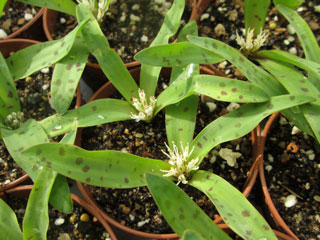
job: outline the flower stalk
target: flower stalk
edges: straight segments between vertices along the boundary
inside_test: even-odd
[[[89,8],[96,18],[99,24],[101,24],[105,15],[106,15],[108,9],[110,4],[111,0],[78,0],[76,1],[80,4],[81,3],[85,5]]]

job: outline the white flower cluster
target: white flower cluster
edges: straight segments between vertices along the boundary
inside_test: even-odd
[[[194,159],[189,160],[189,158],[193,152],[194,148],[189,152],[189,143],[184,149],[181,153],[173,141],[173,150],[165,143],[166,146],[169,153],[169,154],[163,151],[162,152],[169,158],[168,163],[172,165],[171,169],[169,170],[160,170],[167,173],[162,176],[169,177],[173,176],[176,177],[178,181],[177,185],[181,182],[186,185],[188,182],[186,178],[192,170],[197,170],[198,168],[197,164],[199,160],[199,158],[198,157]],[[181,149],[183,149],[183,146],[181,142]]]
[[[4,122],[6,126],[12,129],[16,129],[20,127],[24,120],[24,113],[22,112],[13,112],[6,117]]]
[[[87,6],[92,12],[95,16],[98,22],[101,23],[107,11],[111,0],[77,0],[78,3],[81,3]],[[99,2],[96,2],[97,1]]]
[[[142,120],[147,121],[151,120],[153,116],[154,110],[156,104],[156,100],[154,96],[152,96],[149,98],[149,102],[148,104],[144,90],[139,89],[139,100],[136,98],[132,98],[133,104],[133,105],[137,110],[139,113],[140,114],[135,114],[131,113],[131,118],[137,120],[135,121],[139,121]]]
[[[261,31],[259,35],[255,37],[254,36],[254,29],[250,29],[249,27],[247,34],[246,32],[246,38],[240,37],[236,32],[237,38],[236,36],[236,40],[238,44],[241,48],[239,49],[245,51],[243,52],[251,53],[255,52],[262,46],[263,46],[269,35],[268,31],[265,30]]]

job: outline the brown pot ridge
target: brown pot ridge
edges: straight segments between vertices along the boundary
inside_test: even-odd
[[[96,218],[109,234],[112,240],[117,240],[117,238],[110,226],[104,219],[101,214],[97,211],[85,201],[76,195],[72,193],[71,192],[71,197],[73,201],[73,202],[82,207]],[[0,198],[4,199],[5,200],[6,195],[11,194],[19,198],[27,198],[29,195],[32,189],[33,185],[25,185],[23,186],[19,186],[0,193]]]

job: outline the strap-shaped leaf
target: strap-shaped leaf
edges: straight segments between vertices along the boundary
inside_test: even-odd
[[[135,55],[135,59],[140,62],[147,64],[156,66],[171,67],[179,66],[188,64],[192,63],[199,64],[214,64],[219,62],[224,61],[224,58],[216,54],[196,45],[192,43],[186,42],[177,43],[166,45],[161,45],[148,48],[141,51]]]
[[[274,4],[277,6],[279,4],[286,6],[286,7],[294,9],[295,8],[299,7],[304,1],[305,0],[273,0]]]
[[[190,185],[205,193],[214,204],[226,224],[241,237],[245,239],[261,239],[276,240],[277,238],[266,221],[244,196],[242,193],[221,177],[212,173],[204,171],[197,171],[189,182]]]
[[[77,37],[70,51],[67,56],[60,60],[55,66],[52,78],[51,88],[52,104],[57,113],[61,114],[65,113],[68,109],[71,103],[73,98],[81,76],[85,67],[89,54],[87,47],[83,43],[81,37]]]
[[[314,135],[318,142],[319,144],[320,142],[320,128],[319,124],[320,120],[320,106],[312,103],[310,105],[308,104],[301,106],[302,111],[304,114],[313,131]]]
[[[138,98],[138,87],[119,56],[114,50],[109,47],[109,43],[105,36],[101,30],[99,25],[92,13],[84,4],[79,4],[77,7],[77,18],[79,22],[90,17],[90,21],[87,25],[82,32],[82,35],[85,40],[90,52],[94,55],[103,71],[108,78],[117,89],[121,93],[124,98],[130,101],[132,97]]]
[[[29,197],[25,215],[23,221],[23,238],[27,239],[46,240],[47,231],[49,223],[48,208],[48,202],[51,190],[55,179],[57,174],[49,169],[43,168],[40,172],[35,182]]]
[[[280,4],[281,5],[277,5],[277,8],[284,17],[292,24],[295,29],[306,57],[309,60],[320,63],[320,59],[319,58],[320,54],[320,50],[316,39],[308,25],[303,19],[302,17],[301,17],[293,10]]]
[[[40,7],[51,9],[61,12],[69,14],[75,16],[75,13],[76,3],[73,2],[75,1],[69,0],[18,0],[16,1],[22,2],[28,4],[34,5]]]
[[[161,160],[157,160],[145,158],[130,154],[112,150],[98,151],[88,151],[72,145],[57,143],[50,143],[46,144],[41,144],[28,149],[23,152],[23,156],[31,163],[38,163],[46,167],[50,166],[51,169],[70,178],[92,185],[115,188],[130,188],[147,185],[146,184],[144,173],[164,174],[159,170],[169,170],[171,165]]]
[[[49,140],[45,132],[42,128],[39,123],[31,119],[26,122],[18,129],[15,130],[1,129],[1,133],[5,144],[10,154],[17,164],[31,177],[34,182],[39,172],[37,164],[31,164],[25,161],[23,157],[21,156],[21,152],[29,147],[33,146],[37,144],[49,142]]]
[[[258,0],[260,1],[252,0],[245,0],[244,14],[245,18],[245,28],[247,32],[249,28],[254,30],[254,33],[256,37],[261,31],[263,29],[267,14],[270,3],[270,0]]]
[[[154,46],[162,44],[167,44],[170,38],[177,32],[180,25],[181,18],[185,7],[185,0],[174,0],[172,6],[167,13],[164,19],[164,21],[157,35],[153,41],[150,46]],[[145,91],[147,97],[154,96],[161,68],[142,64],[141,68],[140,77],[140,88]]]
[[[250,81],[258,85],[262,88],[271,96],[285,94],[286,92],[284,88],[269,74],[265,71],[253,63],[245,57],[237,50],[222,42],[209,38],[198,37],[192,36],[188,36],[189,41],[193,43],[225,58],[239,69],[246,77]]]
[[[131,118],[130,112],[136,112],[136,110],[126,101],[119,100],[115,99],[100,99],[91,102],[80,107],[76,109],[70,110],[63,115],[56,114],[45,119],[40,122],[41,125],[47,132],[51,137],[60,135],[70,131],[78,127],[86,127],[91,126],[118,121],[128,120],[132,119]]]
[[[85,25],[89,19],[85,19],[79,23],[77,27],[64,37],[58,40],[55,40],[33,45],[23,49],[15,53],[6,59],[7,64],[14,80],[20,79],[26,77],[35,72],[45,67],[50,66],[58,61],[68,54],[72,46],[75,39]]]
[[[195,231],[205,239],[216,239],[218,240],[231,239],[228,235],[213,222],[190,198],[186,193],[172,182],[166,178],[152,174],[146,174],[146,180],[150,191],[154,199],[166,220],[175,232],[181,237],[187,229]]]
[[[16,240],[22,240],[23,236],[18,223],[17,218],[13,210],[0,198],[0,229],[1,227],[0,235],[0,239],[7,240],[15,239]]]
[[[265,51],[260,51],[257,55],[259,58],[255,60],[260,61],[260,57],[271,59],[277,61],[281,61],[289,63],[309,72],[310,74],[311,72],[314,77],[313,78],[309,78],[309,80],[313,81],[314,86],[320,89],[320,73],[319,75],[320,68],[320,64],[316,62],[304,59],[291,54],[283,51],[277,50],[267,50],[269,51],[263,50]]]
[[[5,60],[2,54],[0,52],[0,115],[3,120],[12,112],[19,112],[20,110],[20,104],[19,99],[15,85]]]
[[[8,0],[4,0],[0,2],[0,18],[1,18],[4,7],[6,5],[7,1]]]
[[[172,84],[165,90],[159,95],[156,105],[156,109],[155,112],[159,112],[163,108],[171,104],[176,103],[189,96],[194,93],[198,94],[202,94],[221,101],[234,102],[262,102],[266,101],[270,98],[267,93],[259,87],[254,84],[247,82],[243,81],[210,75],[196,75],[189,78],[178,81]]]
[[[196,117],[198,106],[198,102],[199,98],[198,95],[194,94],[176,104],[171,105],[166,108],[165,120],[166,128],[166,132],[168,141],[168,145],[173,149],[173,145],[172,142],[175,142],[177,147],[182,152],[181,145],[186,146],[191,142],[193,138],[196,121]],[[170,79],[170,84],[183,80],[187,79],[196,74],[200,74],[200,69],[199,64],[189,64],[191,65],[176,67],[172,68]],[[195,21],[192,21],[182,28],[178,36],[178,41],[185,41],[187,35],[198,35],[197,26]]]
[[[182,240],[205,240],[205,238],[204,238],[199,234],[195,231],[190,230],[186,230],[183,235]]]
[[[244,105],[239,108],[238,109],[220,117],[205,127],[196,137],[193,141],[191,148],[194,147],[194,151],[190,157],[190,159],[198,157],[201,159],[214,147],[221,143],[242,137],[256,127],[264,118],[273,113],[281,110],[310,102],[315,99],[304,95],[283,95],[281,96],[271,97],[269,101],[263,103],[249,104]]]

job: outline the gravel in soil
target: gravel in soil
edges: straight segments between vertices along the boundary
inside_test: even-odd
[[[0,19],[0,32],[4,31],[6,33],[2,36],[9,35],[12,33],[17,31],[18,29],[24,25],[34,17],[40,9],[40,8],[29,5],[16,1],[8,1],[8,2],[4,10]],[[1,38],[1,35],[0,39],[2,39],[6,37]]]
[[[320,169],[320,153],[315,148],[315,140],[302,132],[295,133],[297,129],[292,126],[285,118],[281,117],[270,131],[266,144],[265,157],[265,170],[267,182],[271,197],[277,209],[284,220],[291,230],[297,235],[299,239],[304,239],[308,240],[320,238]],[[292,136],[292,129],[294,134]]]
[[[35,73],[24,79],[19,80],[15,82],[18,93],[20,100],[21,105],[21,109],[24,114],[24,119],[26,120],[30,119],[41,120],[50,115],[54,114],[55,112],[51,107],[49,102],[50,96],[51,68],[46,68],[41,71]],[[17,165],[8,152],[2,140],[0,143],[0,185],[5,185],[11,182],[20,177],[24,174],[23,170]]]
[[[82,147],[89,150],[101,150],[112,149],[154,159],[166,160],[166,156],[161,152],[166,149],[164,144],[167,140],[165,130],[164,112],[160,112],[149,124],[142,122],[128,121],[111,123],[84,129],[82,139]],[[142,187],[130,189],[110,189],[98,187],[91,187],[93,196],[100,206],[104,208],[106,213],[122,224],[141,231],[157,233],[168,233],[172,231],[166,222],[148,190],[147,187]],[[241,190],[245,181],[252,162],[251,155],[251,146],[249,136],[244,137],[227,143],[222,144],[211,151],[201,164],[199,168],[212,172],[221,176]],[[200,104],[198,111],[197,122],[195,136],[209,123],[223,114],[227,113],[226,107],[230,104],[220,102],[215,110],[211,112],[206,104]],[[190,186],[181,184],[179,186],[204,210],[209,217],[213,218],[217,213],[212,203],[204,194]],[[228,148],[235,152],[241,153],[234,166],[229,166],[225,160],[221,158],[218,151],[223,148]],[[163,80],[166,84],[166,80],[162,79],[158,89],[162,87]],[[120,98],[117,94],[115,97]]]
[[[120,0],[110,5],[106,16],[101,25],[101,29],[107,38],[111,47],[116,51],[125,63],[128,63],[134,60],[134,55],[139,51],[149,46],[157,34],[163,22],[165,14],[171,6],[172,0],[157,1],[141,0]],[[56,39],[64,36],[75,27],[76,23],[74,18],[65,14],[59,13],[57,21],[61,23],[55,25],[55,32],[52,37]],[[188,21],[191,10],[191,6],[187,5],[186,10],[183,16],[182,26]],[[91,56],[88,60],[93,63],[97,61]]]
[[[91,214],[87,213],[87,211],[75,203],[73,207],[73,212],[70,214],[65,214],[54,209],[55,208],[50,207],[48,212],[49,216],[49,226],[47,234],[47,240],[69,240],[73,239],[92,240],[106,240],[110,239],[108,233],[94,218]],[[17,216],[18,222],[22,230],[22,223],[26,208],[27,204],[27,200],[18,198],[11,195],[6,196],[6,201],[8,204],[14,211]]]

